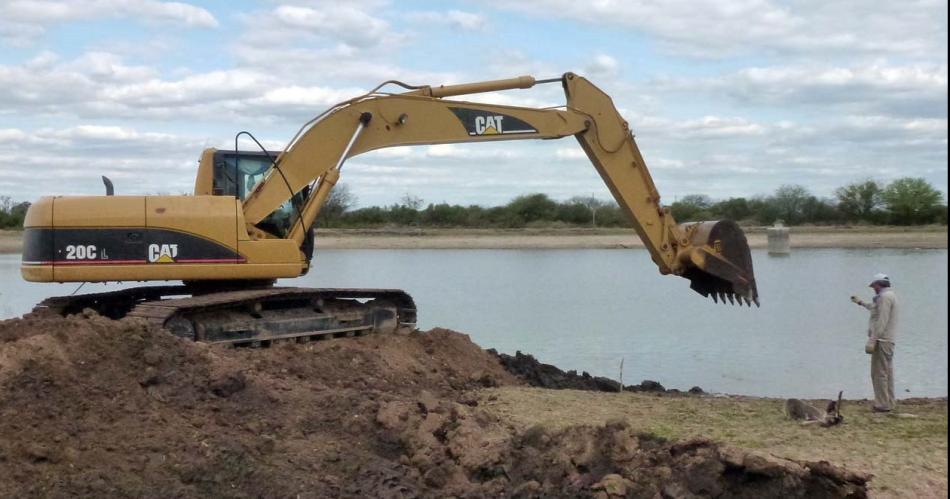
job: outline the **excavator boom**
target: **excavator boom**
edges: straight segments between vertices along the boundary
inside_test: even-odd
[[[403,94],[369,95],[335,106],[297,136],[279,157],[274,167],[244,203],[245,220],[251,225],[267,216],[291,195],[318,179],[316,193],[310,198],[292,235],[299,238],[312,223],[340,173],[340,166],[345,159],[369,151],[393,146],[575,137],[638,233],[662,274],[677,274],[690,279],[692,289],[706,296],[748,303],[759,303],[750,253],[745,236],[736,224],[723,222],[677,225],[668,210],[661,205],[660,196],[627,122],[621,117],[610,97],[583,77],[568,73],[561,78],[544,81],[562,83],[566,96],[565,109],[538,109],[444,100],[444,97],[535,86],[537,80],[528,76],[503,80],[437,87],[422,87]]]
[[[58,196],[42,198],[30,207],[25,222],[22,276],[32,282],[65,282],[183,280],[185,288],[161,286],[128,291],[47,300],[43,306],[66,314],[89,305],[114,317],[137,315],[155,321],[185,336],[203,340],[239,342],[306,335],[313,331],[329,334],[389,330],[414,323],[416,313],[411,297],[398,290],[312,290],[269,288],[275,279],[301,276],[310,269],[313,246],[313,225],[348,159],[369,151],[396,146],[574,137],[627,215],[661,273],[685,277],[693,290],[716,301],[759,304],[749,247],[741,229],[732,221],[678,224],[660,201],[660,196],[628,124],[620,115],[609,96],[584,78],[568,72],[560,78],[540,81],[527,77],[435,87],[402,85],[406,93],[381,92],[381,87],[337,105],[306,123],[280,153],[206,150],[201,157],[193,196],[115,196],[110,188],[106,196]],[[567,99],[563,107],[541,109],[470,102],[447,98],[479,93],[531,87],[539,83],[561,83]]]

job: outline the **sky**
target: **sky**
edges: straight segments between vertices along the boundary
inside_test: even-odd
[[[365,92],[386,79],[434,85],[529,75],[547,79],[571,71],[585,76],[608,93],[630,123],[665,204],[692,193],[719,199],[769,194],[783,184],[801,184],[820,197],[832,196],[836,187],[871,177],[884,182],[906,176],[923,177],[947,193],[947,5],[946,1],[732,0],[522,0],[514,2],[357,0],[260,0],[167,2],[155,0],[0,0],[0,195],[26,201],[50,194],[103,194],[100,175],[110,176],[119,194],[190,193],[200,152],[207,147],[232,148],[236,132],[249,130],[269,148],[280,150],[302,124],[333,104]],[[392,204],[409,195],[434,203],[498,205],[524,193],[544,192],[557,199],[593,195],[607,200],[609,193],[573,138],[560,140],[389,148],[349,159],[341,177],[360,206]],[[480,95],[478,101],[536,107],[564,104],[558,84],[530,89]]]

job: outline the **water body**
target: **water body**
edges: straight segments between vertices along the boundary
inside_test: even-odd
[[[946,250],[797,250],[789,257],[770,257],[760,250],[753,253],[763,308],[723,306],[690,291],[686,280],[660,276],[644,250],[600,250],[335,250],[318,252],[312,274],[282,284],[301,286],[403,288],[414,296],[420,311],[420,328],[446,327],[469,333],[478,344],[505,352],[524,351],[557,366],[616,378],[623,359],[625,383],[653,379],[669,387],[687,389],[697,384],[708,391],[779,397],[831,397],[843,389],[847,398],[870,396],[869,358],[863,351],[868,313],[848,300],[854,293],[870,299],[867,281],[877,271],[891,275],[903,307],[895,360],[899,397],[948,395],[948,274]],[[43,297],[73,292],[77,285],[28,284],[19,279],[18,255],[0,255],[0,318],[22,314]],[[120,285],[89,285],[80,292],[119,289]]]

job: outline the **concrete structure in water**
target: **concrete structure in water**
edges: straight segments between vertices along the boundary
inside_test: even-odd
[[[774,255],[781,256],[790,255],[790,233],[789,228],[785,227],[782,221],[778,219],[772,227],[767,228],[768,251],[769,255]]]

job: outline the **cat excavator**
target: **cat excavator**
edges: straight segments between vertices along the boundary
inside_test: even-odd
[[[276,279],[300,277],[309,271],[314,249],[314,222],[339,178],[347,158],[384,147],[575,137],[638,233],[660,273],[684,277],[698,294],[723,302],[759,304],[750,251],[744,233],[733,220],[677,224],[661,199],[628,125],[608,95],[584,78],[568,72],[561,77],[538,81],[530,76],[455,85],[413,86],[391,79],[367,93],[333,106],[305,124],[281,152],[266,151],[247,131],[237,135],[234,150],[206,149],[200,156],[193,196],[118,196],[106,177],[106,196],[43,196],[26,214],[21,272],[26,281],[40,282],[182,281],[181,285],[140,286],[117,291],[48,298],[36,308],[66,315],[90,308],[111,318],[140,317],[187,339],[216,343],[263,345],[282,339],[304,340],[389,332],[416,324],[416,307],[410,295],[398,289],[303,288],[275,286]],[[470,102],[449,98],[479,93],[528,88],[547,83],[561,83],[566,96],[565,106],[541,109]],[[261,150],[238,151],[238,137],[246,133]],[[399,94],[382,90],[388,86],[401,86]]]

